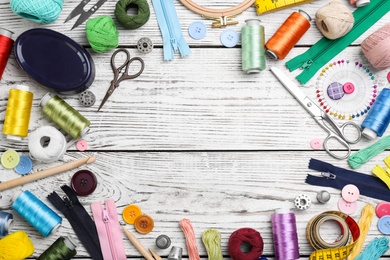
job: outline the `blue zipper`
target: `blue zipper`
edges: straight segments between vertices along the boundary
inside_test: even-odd
[[[349,184],[353,184],[359,188],[360,194],[373,198],[382,200],[386,201],[390,201],[390,191],[387,187],[385,183],[378,178],[374,176],[361,173],[337,167],[331,164],[318,160],[311,158],[309,165],[309,169],[316,170],[321,172],[321,176],[316,176],[308,174],[305,182],[312,185],[335,188],[341,190],[345,185]]]

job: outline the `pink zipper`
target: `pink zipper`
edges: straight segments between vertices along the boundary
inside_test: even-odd
[[[115,203],[113,199],[109,199],[105,201],[106,206],[105,210],[100,202],[92,203],[91,206],[92,211],[99,237],[99,241],[101,246],[102,253],[105,260],[127,260],[125,251],[122,234],[120,227]]]

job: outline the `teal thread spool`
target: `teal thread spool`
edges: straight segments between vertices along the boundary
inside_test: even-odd
[[[13,12],[22,17],[29,20],[40,23],[47,24],[52,23],[57,20],[62,10],[64,0],[11,0],[10,5]]]
[[[76,246],[75,242],[69,237],[59,237],[54,243],[37,258],[37,260],[69,260],[77,254],[76,249],[75,251]]]
[[[242,69],[245,73],[250,74],[255,73],[259,73],[266,68],[265,45],[265,41],[264,28],[257,19],[248,19],[243,27],[241,31],[242,53]]]
[[[90,121],[83,116],[77,111],[58,96],[52,97],[49,92],[41,100],[40,104],[43,108],[43,114],[49,118],[74,139],[79,139],[86,135],[89,131]]]

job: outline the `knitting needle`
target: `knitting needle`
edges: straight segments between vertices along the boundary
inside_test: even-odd
[[[126,235],[130,241],[143,256],[146,260],[155,260],[143,246],[135,236],[129,231],[124,227],[122,227]]]
[[[0,184],[0,191],[3,191],[9,189],[37,180],[41,179],[61,173],[67,171],[71,170],[85,164],[89,164],[95,162],[97,157],[93,156],[89,156],[84,158],[83,158],[70,162],[66,163],[62,165],[51,168],[44,170],[15,179],[1,183]]]

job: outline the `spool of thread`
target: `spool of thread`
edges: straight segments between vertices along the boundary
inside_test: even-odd
[[[296,259],[300,259],[299,250],[298,239],[295,214],[286,210],[281,209],[277,210],[272,215],[272,229],[274,245],[275,257],[276,260]]]
[[[189,260],[200,260],[200,259],[196,242],[196,239],[193,227],[190,220],[185,218],[183,218],[180,222],[180,226],[185,236],[186,240],[186,244],[189,257]]]
[[[247,23],[243,27],[241,31],[242,47],[242,69],[245,73],[249,74],[254,73],[258,73],[265,69],[266,69],[266,65],[265,50],[264,43],[265,45],[264,27],[261,25],[259,20],[255,19],[251,19],[244,21]]]
[[[8,235],[8,234],[12,227],[13,223],[13,215],[9,213],[1,211],[0,212],[0,237],[4,237],[4,236]]]
[[[57,20],[62,10],[64,0],[11,0],[10,5],[13,12],[22,17],[29,20],[40,23],[47,24],[52,23]]]
[[[16,194],[12,199],[13,201],[12,208],[44,236],[46,237],[57,230],[61,226],[62,218],[51,209],[34,195],[27,190],[20,194]]]
[[[29,91],[29,86],[18,85],[16,89],[10,89],[8,101],[6,110],[4,123],[3,130],[3,134],[5,134],[8,139],[20,141],[23,137],[27,137],[30,118],[33,100],[33,93]]]
[[[113,20],[110,16],[101,16],[88,20],[86,24],[86,35],[89,42],[93,50],[97,52],[104,52],[113,49],[117,47],[119,42],[119,34],[117,30],[116,26]]]
[[[150,14],[150,10],[148,2],[145,0],[119,0],[116,5],[115,11],[114,13],[117,20],[121,25],[127,29],[137,29],[144,25],[149,20]],[[129,16],[127,13],[128,9],[133,6],[137,6],[137,15],[133,16]]]
[[[260,233],[255,230],[251,228],[242,228],[233,232],[229,238],[228,247],[228,251],[233,260],[243,260],[241,259],[250,260],[257,260],[261,257],[263,250],[264,243]]]
[[[300,9],[299,12],[293,12],[287,19],[279,28],[275,33],[267,42],[265,46],[269,55],[274,59],[283,60],[295,45],[302,37],[307,31],[310,27],[310,23],[311,19],[309,15]]]
[[[34,246],[32,242],[28,236],[24,231],[17,231],[8,235],[2,239],[0,239],[0,259],[8,260],[12,259],[13,260],[23,260],[30,256],[34,253]]]
[[[69,237],[64,236],[66,237],[60,237],[46,250],[36,259],[39,260],[69,260],[73,258],[76,254],[77,253],[75,249],[76,247],[76,243]]]
[[[349,32],[352,28],[354,24],[354,18],[352,12],[348,9],[349,8],[337,0],[333,0],[321,8],[317,11],[315,16],[315,20],[317,27],[323,35],[327,38],[332,40],[340,38]]]
[[[379,70],[384,70],[390,68],[390,23],[383,26],[372,34],[362,42],[361,47],[363,52],[365,56],[372,65],[374,67]]]
[[[40,104],[43,108],[43,114],[49,118],[74,139],[78,139],[83,138],[87,134],[90,129],[90,121],[83,116],[77,111],[58,96],[52,97],[49,92],[41,100]]]
[[[368,113],[366,117],[361,126],[362,126],[363,130],[362,134],[369,139],[374,139],[378,136],[381,137],[384,133],[390,123],[390,89],[384,88],[380,93],[372,107]]]
[[[219,231],[215,229],[208,229],[202,233],[202,240],[208,254],[208,259],[211,260],[222,260],[223,256],[221,246],[221,235]]]
[[[8,60],[12,50],[14,41],[11,39],[13,32],[3,28],[0,28],[0,79],[1,79],[5,69]]]
[[[58,130],[52,126],[44,126],[37,129],[29,135],[28,145],[29,149],[30,157],[34,160],[46,163],[54,162],[62,158],[66,151],[67,147],[67,143],[64,135]]]

